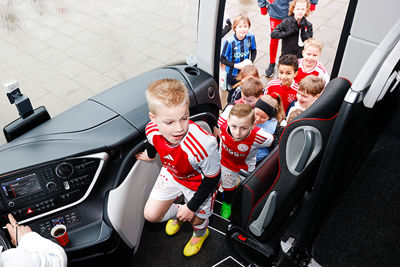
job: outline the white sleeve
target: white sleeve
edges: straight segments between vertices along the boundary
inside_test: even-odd
[[[218,119],[218,127],[221,127],[222,124],[226,122],[229,116],[231,110],[233,106],[232,104],[228,104],[230,105],[226,106],[222,113],[220,115]]]
[[[326,70],[323,74],[322,72],[322,77],[321,77],[325,82],[325,87],[327,85],[330,79],[330,76]]]
[[[208,177],[214,177],[219,173],[220,169],[220,154],[218,150],[218,144],[214,136],[209,136],[210,139],[214,139],[214,140],[210,142],[210,141],[207,142],[208,146],[206,147],[205,148],[207,152],[208,156],[202,161],[199,164],[203,174],[204,175]]]
[[[22,237],[19,241],[19,246],[16,248],[9,249],[4,252],[0,253],[0,267],[25,267],[29,266],[52,267],[67,267],[67,257],[65,252],[63,248],[57,244],[53,242],[48,239],[42,237],[38,234],[34,232],[29,232]]]
[[[255,142],[256,147],[260,148],[261,147],[270,147],[272,144],[274,140],[274,136],[271,134],[267,132],[262,129],[260,129],[257,133],[256,137]]]

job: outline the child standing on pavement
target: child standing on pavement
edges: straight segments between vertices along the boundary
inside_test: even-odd
[[[240,103],[233,106],[229,113],[228,120],[220,125],[220,140],[221,168],[222,186],[224,190],[224,197],[223,204],[221,208],[221,216],[225,218],[229,218],[231,213],[231,205],[235,189],[240,181],[239,173],[240,169],[250,172],[255,169],[257,149],[261,147],[268,147],[272,144],[274,137],[260,128],[254,126],[255,117],[253,107],[244,103]]]
[[[231,102],[231,97],[233,93],[232,86],[237,83],[236,77],[240,70],[244,68],[244,66],[251,64],[255,60],[257,52],[255,38],[254,34],[249,32],[249,29],[251,25],[250,20],[247,16],[241,15],[233,19],[232,27],[234,34],[225,40],[222,51],[221,56],[221,63],[225,65],[226,71],[226,90],[228,90],[228,94],[227,103]]]
[[[298,58],[294,55],[285,55],[280,57],[278,67],[278,79],[270,81],[267,85],[264,94],[268,94],[271,95],[275,93],[279,94],[281,98],[283,107],[285,112],[288,110],[289,104],[297,99],[296,97],[298,88],[299,87],[297,83],[295,83],[294,78],[297,74],[298,68]]]
[[[136,159],[149,161],[155,156],[154,149],[158,152],[163,165],[158,178],[147,201],[144,211],[145,218],[151,222],[158,222],[167,221],[166,230],[167,235],[173,235],[178,232],[183,222],[187,221],[192,224],[194,231],[192,237],[186,245],[183,252],[185,256],[192,256],[200,250],[204,241],[209,234],[208,226],[209,218],[212,214],[215,192],[220,178],[220,160],[216,138],[206,132],[196,124],[189,120],[189,98],[187,89],[180,81],[171,79],[162,79],[149,85],[146,94],[149,110],[150,121],[146,127],[148,146],[145,151],[136,155]],[[183,194],[186,205],[174,204],[175,199]]]
[[[302,52],[303,58],[299,59],[299,67],[297,76],[295,78],[296,83],[300,83],[303,78],[309,75],[314,75],[323,79],[326,85],[329,81],[330,77],[326,69],[320,61],[319,63],[319,58],[321,54],[323,47],[322,42],[314,38],[310,38],[304,42],[304,48]]]
[[[257,0],[259,8],[260,6],[261,15],[267,15],[269,12],[269,16],[270,32],[272,32],[282,21],[282,20],[288,17],[289,5],[290,0]],[[265,75],[268,77],[272,77],[276,66],[276,59],[279,42],[279,39],[275,39],[271,38],[269,45],[269,51],[270,63],[268,67],[265,71]],[[315,10],[315,7],[319,0],[311,0],[310,10],[312,11]]]
[[[278,94],[275,93],[271,95],[264,95],[256,102],[255,107],[255,122],[256,126],[271,134],[275,134],[277,128],[285,117],[285,113],[283,109],[281,98]],[[263,147],[258,149],[256,159],[257,164],[266,157],[269,153],[271,148]]]
[[[310,4],[309,0],[294,0],[290,2],[289,11],[289,17],[285,18],[271,33],[271,38],[278,39],[282,39],[282,50],[281,55],[291,54],[295,55],[299,58],[302,57],[302,52],[304,45],[304,41],[305,41],[313,36],[313,31],[312,24],[306,18],[310,12]]]

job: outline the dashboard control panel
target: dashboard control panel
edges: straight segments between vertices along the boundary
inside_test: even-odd
[[[94,185],[108,157],[108,153],[98,153],[81,157],[69,158],[16,171],[6,174],[0,175],[0,225],[3,226],[8,222],[7,214],[11,213],[19,223],[25,223],[48,215],[73,206],[83,201],[88,196]]]
[[[81,219],[79,214],[77,210],[71,210],[73,211],[66,212],[62,214],[55,217],[51,217],[37,223],[35,223],[35,225],[38,229],[37,228],[37,232],[43,236],[50,237],[50,232],[52,228],[56,225],[61,224],[65,225],[69,231],[69,227],[79,224]]]

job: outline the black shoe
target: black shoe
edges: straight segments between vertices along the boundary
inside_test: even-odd
[[[269,63],[269,67],[266,69],[265,73],[266,77],[270,78],[271,76],[272,78],[275,68],[275,63],[271,63],[270,65]]]

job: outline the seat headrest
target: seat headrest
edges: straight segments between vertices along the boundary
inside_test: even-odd
[[[327,119],[331,118],[338,113],[343,101],[345,96],[351,85],[349,81],[343,78],[335,78],[329,82],[317,101],[313,104],[306,110],[297,117],[296,116],[296,120],[301,119],[308,118]]]

